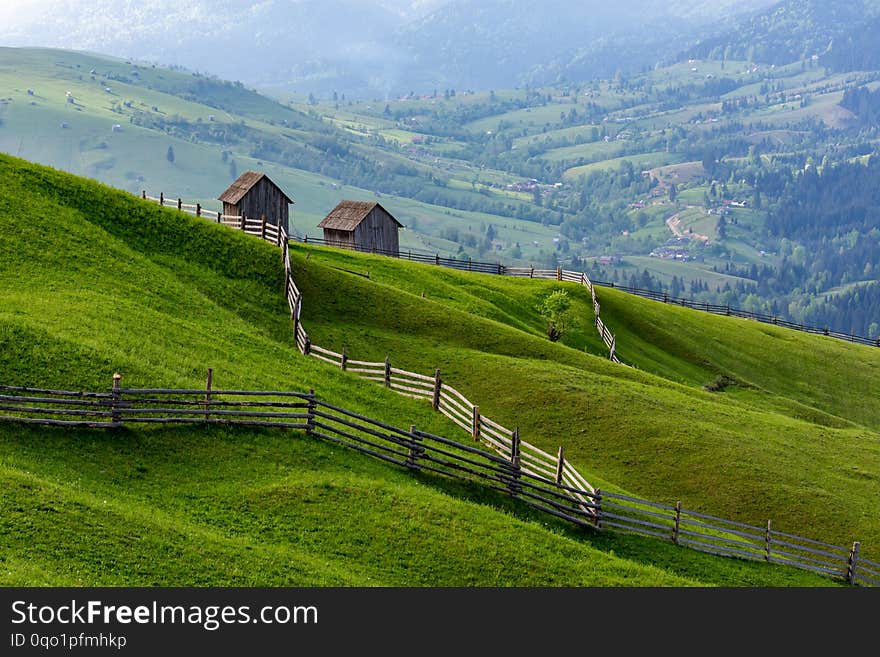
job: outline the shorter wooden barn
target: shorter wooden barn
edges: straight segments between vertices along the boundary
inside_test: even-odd
[[[398,229],[404,226],[377,202],[343,200],[317,226],[323,229],[324,239],[328,245],[364,251],[370,251],[395,256],[399,255],[399,242]]]
[[[223,215],[244,216],[249,218],[258,219],[265,216],[268,223],[281,226],[289,233],[289,205],[295,203],[267,176],[262,172],[248,171],[239,176],[218,199],[223,202]]]

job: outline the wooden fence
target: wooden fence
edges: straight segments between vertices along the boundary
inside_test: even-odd
[[[595,490],[565,458],[562,446],[556,457],[522,440],[517,429],[512,431],[480,414],[479,408],[458,391],[442,382],[439,371],[432,377],[392,367],[388,358],[383,362],[351,360],[345,352],[339,353],[313,345],[301,322],[302,296],[292,275],[289,252],[290,238],[284,229],[267,223],[264,217],[258,222],[241,217],[231,217],[217,213],[205,214],[201,206],[147,196],[144,192],[143,198],[199,216],[216,217],[216,221],[259,237],[281,247],[285,271],[285,291],[294,325],[294,336],[300,351],[368,379],[382,383],[399,394],[417,398],[430,398],[433,407],[472,435],[474,439],[492,449],[503,459],[517,459],[524,477],[555,485],[556,493],[580,510],[581,514],[567,515],[556,503],[542,509],[578,524],[590,524],[583,519],[588,515],[596,527],[602,527],[601,500],[608,499],[612,509],[604,514],[605,526],[658,537],[672,525],[672,540],[677,544],[720,555],[753,558],[757,554],[753,541],[763,531],[764,560],[793,565],[833,576],[844,574],[851,583],[856,583],[855,576],[846,575],[861,563],[861,582],[871,585],[880,584],[880,564],[859,559],[859,542],[850,549],[830,545],[770,530],[770,523],[763,529],[696,513],[682,511],[679,505],[672,507]],[[494,264],[495,270],[470,270],[504,275],[573,282],[586,286],[591,292],[597,328],[614,362],[621,363],[616,354],[616,339],[602,320],[594,285],[584,273],[557,269],[518,268]],[[847,570],[836,567],[834,559],[847,553]],[[688,524],[710,532],[689,532]],[[788,550],[769,549],[771,544]],[[668,515],[672,521],[661,522]]]
[[[592,281],[597,286],[614,288],[638,296],[715,314],[739,317],[818,335],[822,335],[869,346],[880,347],[880,338],[871,338],[841,331],[835,331],[825,327],[810,326],[788,321],[778,316],[752,312],[724,305],[713,304],[672,296],[667,293],[621,285],[612,282]],[[442,257],[437,254],[407,250],[395,252],[376,249],[359,249],[365,252],[386,255],[414,261],[462,270],[501,275],[522,276],[533,278],[554,278],[557,271],[563,274],[558,280],[581,282],[581,277],[589,281],[585,274],[557,269],[540,270],[529,267],[511,267],[498,262],[493,263]],[[597,327],[606,345],[611,350],[614,335],[603,330],[604,324],[599,320]],[[305,237],[291,237],[292,240],[308,244],[327,244],[324,239]],[[334,243],[337,248],[348,248]]]
[[[498,262],[494,263],[475,261],[471,258],[463,259],[452,258],[440,256],[439,253],[431,253],[417,249],[397,250],[398,251],[379,249],[372,247],[351,247],[335,241],[328,241],[321,238],[291,236],[291,240],[307,244],[325,245],[337,248],[356,250],[362,252],[389,256],[421,263],[430,264],[466,271],[470,271],[482,273],[504,274],[505,265]]]
[[[516,450],[523,467],[528,473],[588,490],[594,489],[573,466],[564,460],[564,449],[560,446],[555,456],[521,439],[517,428],[511,430],[481,414],[479,407],[460,392],[442,381],[439,369],[431,376],[392,367],[388,357],[383,363],[350,359],[344,348],[342,354],[313,344],[301,321],[303,296],[295,282],[290,262],[289,245],[290,239],[284,228],[268,224],[263,216],[258,224],[243,217],[229,217],[216,212],[216,220],[280,246],[285,270],[285,295],[290,310],[296,344],[301,353],[321,360],[366,379],[381,383],[393,391],[408,397],[430,400],[434,409],[443,414],[471,435],[475,441],[480,442],[508,459]],[[590,289],[597,312],[598,306],[592,286],[584,274],[558,270],[531,270],[510,270],[510,275],[524,275],[528,271],[531,278],[549,278],[581,282]],[[200,204],[184,204],[180,198],[170,201],[162,194],[157,198],[148,196],[143,191],[142,198],[205,217]],[[611,357],[618,363],[613,348],[613,337],[599,320],[597,324],[607,344],[611,344]],[[576,502],[583,503],[587,502],[573,493]]]
[[[677,305],[714,314],[744,318],[760,322],[809,333],[831,337],[868,346],[880,347],[880,338],[871,338],[857,335],[852,332],[848,333],[832,330],[827,327],[820,327],[805,325],[788,321],[774,315],[770,315],[748,311],[727,305],[711,304],[707,302],[698,302],[694,300],[671,296],[667,293],[621,285],[610,282],[602,282],[596,281],[595,285],[618,289],[628,293],[664,303]]]
[[[182,198],[166,198],[162,192],[159,197],[148,196],[144,190],[141,195],[142,199],[155,202],[167,208],[171,208],[210,220],[216,223],[240,230],[248,234],[255,235],[280,247],[282,242],[283,229],[267,220],[265,216],[255,218],[238,215],[226,215],[219,211],[208,210],[197,203],[193,204],[183,203]]]
[[[441,257],[438,253],[433,255],[409,250],[390,251],[372,248],[363,248],[359,251],[389,256],[461,270],[534,279],[549,279],[582,284],[590,291],[594,308],[596,327],[604,343],[609,350],[609,357],[614,363],[622,364],[616,354],[616,339],[600,317],[600,308],[593,285],[585,273],[564,270],[560,268],[552,269],[536,269],[532,267],[510,267],[497,262],[493,263],[473,261],[469,256],[468,260]],[[290,238],[303,243],[326,245],[326,240],[306,237],[300,238]],[[332,247],[347,248],[334,243]]]
[[[310,353],[307,348],[310,344],[307,334],[300,332],[299,315],[301,308],[301,299],[290,274],[288,247],[291,237],[280,227],[268,222],[265,216],[255,219],[242,216],[226,215],[219,211],[208,211],[199,204],[184,203],[181,198],[165,197],[164,192],[157,197],[147,196],[145,189],[141,195],[142,199],[197,216],[202,217],[261,238],[283,248],[287,282],[287,292],[292,314],[296,319],[294,334],[300,350],[306,354]],[[378,249],[361,249],[362,251],[397,257],[402,257],[415,261],[467,271],[542,279],[550,279],[581,283],[590,290],[593,302],[597,329],[609,351],[609,357],[614,363],[622,364],[616,354],[616,340],[599,316],[600,307],[592,284],[585,273],[565,271],[560,268],[549,270],[509,267],[499,263],[489,263],[455,259],[419,253],[411,250],[394,252]],[[299,240],[304,243],[327,244],[323,239],[310,238],[306,236]],[[338,248],[344,248],[337,244],[332,245]],[[295,291],[291,298],[291,289]]]
[[[521,267],[510,267],[498,262],[493,263],[444,257],[416,250],[400,250],[396,252],[373,248],[358,250],[371,253],[390,256],[464,271],[535,278],[549,278],[585,284],[592,294],[596,321],[596,327],[609,351],[609,358],[617,363],[624,364],[617,358],[615,337],[600,318],[600,306],[597,300],[593,285],[608,287],[646,298],[715,314],[739,317],[818,335],[822,335],[868,346],[880,347],[880,337],[873,338],[832,330],[827,327],[815,327],[787,321],[777,316],[753,312],[724,305],[713,304],[672,296],[665,292],[660,292],[600,281],[593,282],[582,272],[565,271],[560,268],[544,270]],[[167,198],[162,194],[158,197],[150,197],[143,190],[142,199],[156,202],[165,207],[178,209],[261,237],[280,246],[281,233],[274,224],[266,223],[264,216],[259,220],[238,216],[224,215],[220,212],[207,210],[199,204],[183,203],[181,198]],[[306,244],[328,244],[324,239],[306,237],[287,237]],[[335,248],[348,248],[334,243]]]
[[[555,472],[545,471],[541,460],[532,461],[533,448],[513,438],[506,453],[501,454],[416,429],[414,425],[405,430],[320,400],[313,389],[307,392],[230,390],[212,388],[212,370],[208,370],[205,389],[126,388],[121,385],[121,376],[115,375],[109,392],[80,392],[0,385],[0,420],[59,426],[118,428],[145,423],[164,424],[215,424],[292,429],[351,448],[402,467],[475,482],[511,496],[536,509],[584,528],[641,534],[710,554],[793,566],[858,585],[880,586],[880,563],[861,557],[859,541],[847,548],[775,530],[770,522],[760,527],[729,520],[683,508],[681,502],[669,505],[590,488],[559,454]]]

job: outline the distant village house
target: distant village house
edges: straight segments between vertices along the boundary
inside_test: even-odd
[[[317,226],[323,229],[324,240],[328,245],[364,251],[373,251],[395,256],[399,255],[399,242],[398,229],[404,226],[377,202],[343,200]]]

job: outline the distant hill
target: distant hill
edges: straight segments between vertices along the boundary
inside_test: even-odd
[[[781,65],[817,57],[820,63],[838,70],[856,70],[876,67],[880,50],[876,38],[880,5],[876,0],[856,0],[844,2],[821,0],[785,0],[753,16],[737,21],[721,34],[702,41],[687,52],[689,57],[751,61]]]
[[[770,0],[724,0],[720,2],[637,0],[618,2],[548,0],[539,4],[525,0],[394,0],[366,3],[353,0],[301,0],[297,2],[254,2],[246,0],[197,0],[183,4],[168,0],[121,4],[107,0],[53,0],[27,3],[13,11],[0,26],[0,45],[72,48],[175,65],[288,93],[328,95],[334,91],[371,98],[438,89],[499,88],[550,81],[560,77],[592,77],[651,66],[703,35],[704,27],[721,18],[768,6]]]
[[[618,2],[550,0],[538,4],[516,0],[455,0],[420,20],[402,27],[394,42],[416,53],[415,64],[424,70],[425,79],[440,74],[441,86],[455,85],[481,89],[528,84],[548,84],[560,79],[579,80],[612,76],[618,71],[629,73],[651,66],[679,51],[681,43],[695,40],[707,25],[727,15],[739,15],[769,5],[769,0],[703,3],[686,0],[671,3],[648,0]]]

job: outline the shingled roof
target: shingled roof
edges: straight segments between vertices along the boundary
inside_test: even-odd
[[[369,214],[377,206],[383,210],[400,228],[404,226],[377,202],[345,200],[341,202],[318,224],[318,228],[325,228],[333,230],[353,231]]]
[[[237,204],[250,190],[255,185],[264,177],[271,184],[278,189],[287,201],[291,204],[295,202],[287,196],[279,186],[272,181],[264,173],[252,171],[246,171],[239,176],[217,199],[223,202],[233,204]]]

